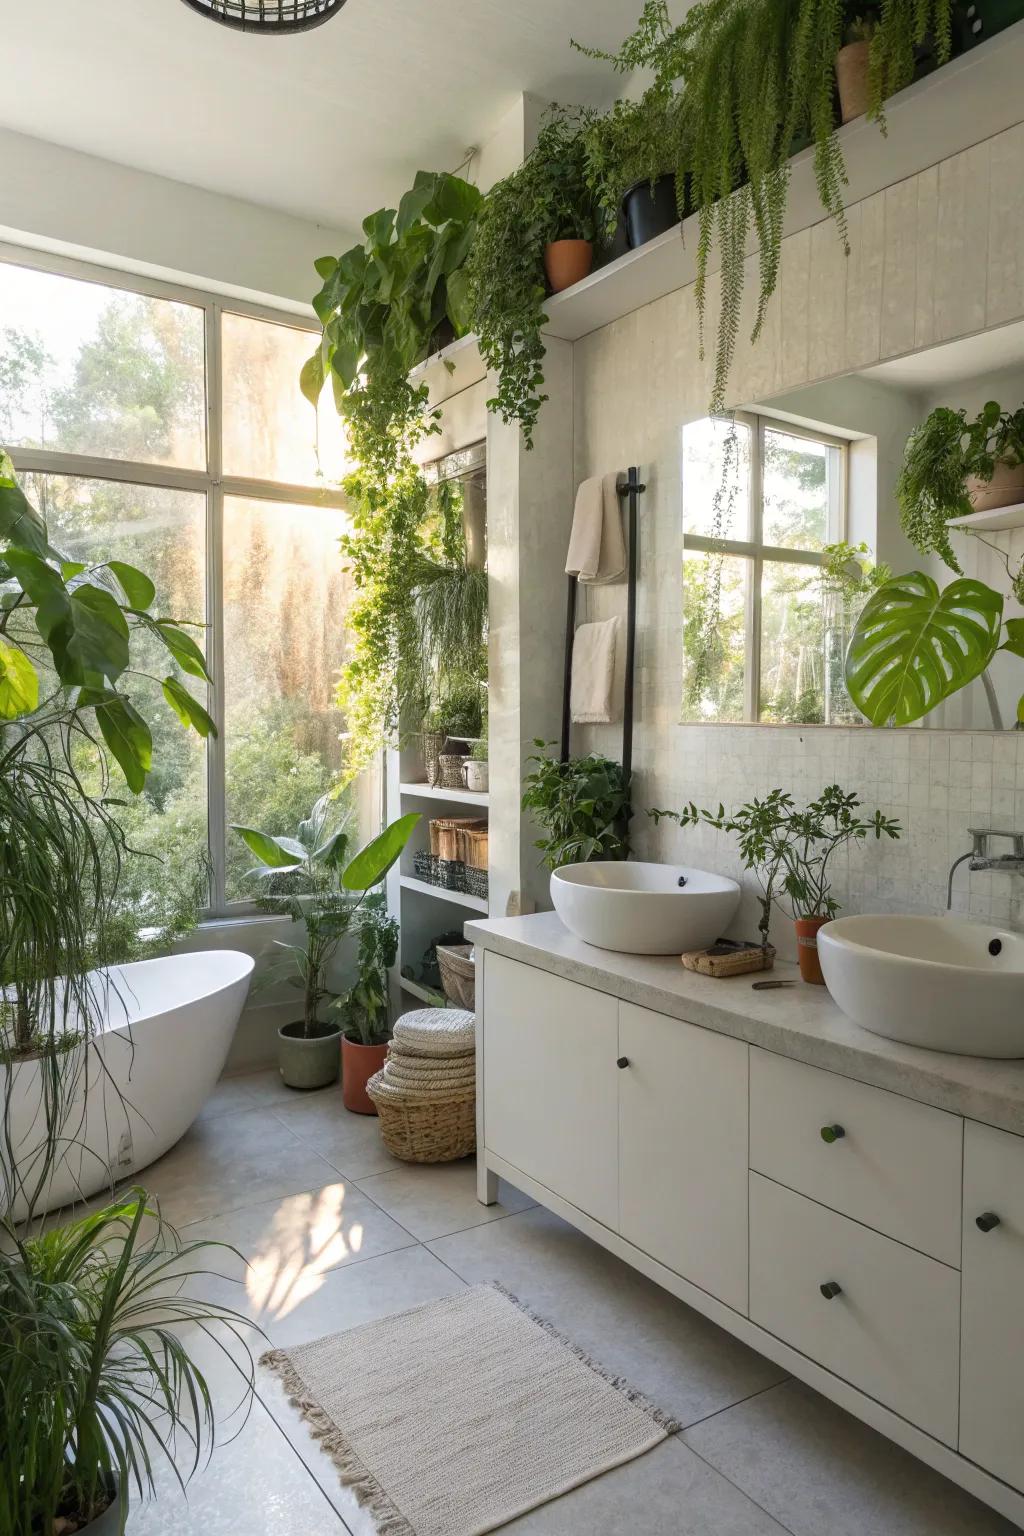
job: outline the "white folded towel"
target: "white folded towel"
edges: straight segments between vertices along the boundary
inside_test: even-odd
[[[604,621],[583,624],[574,632],[570,702],[572,721],[579,723],[604,723],[612,720],[612,694],[619,618],[615,617]]]
[[[619,471],[583,481],[577,491],[566,569],[567,575],[576,575],[582,584],[606,584],[620,580],[626,572],[626,554],[622,523],[622,514],[617,486],[620,478]]]

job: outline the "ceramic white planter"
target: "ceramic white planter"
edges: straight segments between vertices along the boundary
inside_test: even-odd
[[[489,779],[488,762],[475,759],[467,759],[462,768],[463,777],[466,788],[472,792],[484,792],[488,791]]]

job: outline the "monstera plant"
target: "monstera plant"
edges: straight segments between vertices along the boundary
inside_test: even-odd
[[[862,611],[847,653],[845,674],[848,691],[855,704],[873,725],[908,725],[984,674],[999,649],[1024,657],[1024,618],[1003,619],[1003,595],[978,580],[963,577],[941,589],[928,574],[912,572],[890,579],[872,595]],[[1017,709],[1019,723],[1024,721],[1024,696]]]

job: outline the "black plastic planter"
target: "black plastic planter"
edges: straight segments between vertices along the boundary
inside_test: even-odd
[[[637,248],[679,223],[676,196],[676,178],[670,173],[660,177],[652,184],[646,180],[636,183],[626,191],[623,197],[623,211],[629,247]]]

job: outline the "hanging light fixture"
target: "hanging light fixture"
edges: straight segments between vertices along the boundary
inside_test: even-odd
[[[247,32],[262,33],[266,35],[295,33],[319,26],[340,12],[346,0],[183,0],[191,9],[223,25]]]

